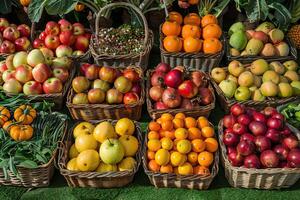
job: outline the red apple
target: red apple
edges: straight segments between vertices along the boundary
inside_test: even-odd
[[[133,92],[127,92],[129,93],[125,93],[123,97],[123,103],[126,105],[130,104],[134,104],[138,102],[139,100],[139,98],[137,94]]]
[[[17,94],[21,92],[22,92],[22,87],[21,83],[19,83],[16,79],[12,78],[10,79],[4,83],[3,88],[3,90],[9,93]]]
[[[168,109],[168,105],[167,107],[163,102],[156,102],[154,105],[154,109],[160,110],[167,109]]]
[[[238,167],[242,165],[244,160],[244,157],[236,151],[233,151],[228,154],[228,159],[232,165]]]
[[[282,114],[278,113],[275,113],[270,117],[278,119],[282,121],[286,120],[285,119],[285,118]]]
[[[271,140],[264,136],[257,136],[255,139],[255,143],[256,147],[259,152],[262,152],[266,150],[271,149]]]
[[[88,50],[89,44],[89,40],[85,37],[81,35],[78,35],[80,36],[76,36],[78,37],[76,38],[74,46],[76,50],[80,50],[84,52],[86,52],[87,48]]]
[[[29,26],[25,24],[22,24],[18,26],[17,29],[20,33],[21,37],[25,37],[29,38],[30,36],[31,31]]]
[[[156,66],[155,71],[165,73],[169,72],[171,69],[170,65],[166,63],[160,63]]]
[[[2,79],[5,83],[6,82],[10,79],[13,78],[15,79],[15,70],[7,69],[9,70],[5,70],[2,75]]]
[[[53,21],[49,21],[46,25],[45,31],[47,35],[51,35],[56,36],[60,33],[60,29],[59,25],[55,22]]]
[[[237,146],[237,152],[242,155],[245,156],[247,156],[253,153],[254,153],[255,149],[255,144],[253,142],[246,140],[242,141],[240,141]]]
[[[254,121],[263,122],[261,123],[266,123],[266,116],[263,114],[259,112],[253,112],[252,117]]]
[[[69,76],[69,73],[67,69],[59,67],[53,69],[53,73],[54,77],[55,77],[61,80],[63,83],[67,81]]]
[[[265,135],[265,134],[267,130],[267,128],[265,124],[261,122],[256,121],[252,121],[249,125],[248,127],[251,132],[256,136],[261,135]]]
[[[59,93],[62,91],[63,87],[62,82],[57,78],[50,78],[46,80],[43,84],[43,89],[44,93],[48,94]]]
[[[277,113],[277,110],[275,108],[271,107],[267,107],[261,112],[264,114],[268,117],[273,115],[273,114]]]
[[[7,40],[6,40],[3,42],[2,43],[0,47],[0,53],[2,53],[11,54],[15,52],[15,45],[11,42]]]
[[[23,86],[23,93],[26,95],[32,95],[41,94],[43,93],[43,89],[41,84],[35,81],[28,81],[30,82],[26,82]]]
[[[30,66],[26,65],[21,65],[17,67],[15,71],[15,76],[16,80],[20,81],[19,82],[24,84],[25,83],[32,80],[32,68]]]
[[[134,92],[139,95],[138,96],[142,95],[141,94],[141,88],[140,83],[133,83],[132,87],[131,92]]]
[[[80,67],[80,73],[85,76],[86,70],[91,64],[87,63],[82,63]]]
[[[47,36],[47,33],[44,31],[40,33],[39,38],[39,39],[44,41]]]
[[[20,32],[16,29],[18,28],[11,27],[7,27],[3,32],[3,38],[12,42],[13,42],[18,38],[20,37]]]
[[[51,69],[45,64],[41,63],[37,65],[32,69],[32,75],[34,80],[40,83],[42,83],[46,81],[51,75]]]
[[[57,57],[63,57],[67,56],[67,57],[71,56],[73,51],[71,47],[66,45],[59,45],[56,49],[56,50],[55,52]]]
[[[255,136],[249,133],[245,133],[241,135],[240,140],[240,141],[247,140],[252,141],[250,142],[255,142]]]
[[[6,27],[7,28],[9,25],[9,21],[8,23],[7,19],[3,18],[0,18],[0,32],[4,31]]]
[[[277,143],[280,142],[281,136],[279,131],[275,129],[268,129],[265,136],[270,139],[273,143]]]
[[[58,36],[51,35],[47,35],[47,37],[45,39],[45,44],[47,48],[54,50],[60,45],[59,38]]]
[[[107,91],[106,98],[106,102],[109,104],[118,104],[122,103],[123,99],[123,94],[116,89],[112,88],[114,89],[110,89]]]
[[[237,123],[235,123],[232,128],[234,133],[240,135],[241,135],[247,132],[247,127],[244,125]]]
[[[242,115],[239,115],[237,119],[238,123],[242,124],[247,126],[251,121],[251,119],[249,115],[245,114],[240,114]]]
[[[280,129],[283,127],[283,121],[279,119],[275,118],[269,118],[267,121],[267,126],[270,128],[279,130]]]
[[[2,73],[8,69],[7,64],[6,66],[6,61],[1,61],[0,64],[0,73]]]
[[[62,19],[58,21],[58,23],[60,26],[60,28],[61,32],[68,31],[72,31],[73,28],[71,23],[65,19]]]
[[[74,36],[72,31],[68,30],[66,31],[64,31],[60,33],[59,37],[60,41],[62,44],[70,46],[74,44],[75,40],[75,36]]]
[[[297,138],[293,135],[291,136],[289,136],[283,139],[282,143],[283,145],[284,146],[290,149],[290,150],[298,147],[299,146],[299,142]]]
[[[83,36],[86,37],[89,41],[91,37],[91,33],[84,33]]]
[[[235,105],[231,106],[230,111],[234,116],[238,116],[245,113],[245,106],[241,104],[233,104]]]
[[[196,85],[190,80],[187,80],[185,81],[179,85],[178,90],[179,93],[182,97],[187,98],[192,98],[196,96],[198,92],[198,89]]]
[[[100,79],[106,81],[110,83],[113,83],[116,78],[117,74],[116,75],[116,70],[114,68],[110,67],[102,67],[99,72],[99,75]]]
[[[90,82],[86,77],[82,76],[79,76],[75,77],[72,81],[72,86],[73,90],[77,93],[81,93],[87,91],[90,87]]]
[[[34,40],[33,45],[33,46],[35,49],[44,48],[46,47],[43,40],[37,38],[37,39]]]
[[[100,103],[104,102],[105,98],[105,92],[100,89],[96,88],[97,89],[93,89],[89,90],[88,95],[88,99],[89,103],[94,104],[102,104]]]
[[[236,122],[236,118],[232,115],[225,115],[223,119],[223,123],[224,127],[229,128],[233,127],[233,126]]]
[[[73,31],[74,35],[81,35],[85,33],[85,31],[84,26],[80,23],[74,23],[73,26]]]
[[[139,75],[134,69],[128,68],[123,71],[123,76],[130,80],[130,81],[134,83],[134,82],[138,82],[140,79]]]
[[[87,67],[85,71],[85,77],[89,79],[90,80],[94,80],[98,78],[99,77],[98,74],[99,76],[100,67],[96,65],[91,65]]]
[[[233,133],[234,132],[228,132],[224,134],[223,137],[223,143],[227,146],[231,146],[235,147],[239,142],[239,137],[238,135]]]
[[[198,93],[201,99],[200,102],[201,105],[207,105],[211,104],[214,100],[214,97],[210,89],[208,88],[202,87],[200,88],[199,89],[199,93]]]
[[[28,38],[26,37],[22,37],[15,40],[15,47],[17,51],[26,51],[28,50],[30,46],[30,42]]]

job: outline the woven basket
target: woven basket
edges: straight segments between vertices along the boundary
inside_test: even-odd
[[[122,187],[132,182],[135,174],[138,170],[141,161],[142,153],[142,131],[139,122],[134,121],[136,129],[134,134],[137,138],[139,142],[139,148],[136,154],[135,158],[137,163],[132,171],[104,172],[106,173],[90,172],[79,172],[67,170],[66,167],[69,160],[68,156],[68,152],[71,146],[74,142],[73,135],[73,128],[80,122],[77,122],[74,126],[69,132],[67,137],[59,151],[59,159],[58,161],[60,172],[64,177],[67,181],[68,185],[72,187],[86,187],[103,188],[107,188]],[[102,120],[98,121],[91,121],[91,123],[96,124],[105,121],[113,122],[112,123],[114,126],[117,121],[115,120]]]
[[[8,179],[5,179],[5,176],[2,169],[0,171],[0,185],[14,186],[31,187],[29,188],[36,187],[34,188],[41,187],[45,187],[49,186],[54,173],[56,161],[56,156],[58,152],[58,147],[53,153],[52,157],[51,158],[48,163],[45,164],[33,169],[21,167],[17,167],[18,175],[19,173],[20,178],[16,177],[12,172],[8,171]],[[62,138],[64,138],[66,134],[67,130],[67,122],[65,122],[65,127],[64,132]],[[59,144],[62,141],[58,141]]]
[[[144,79],[143,73],[141,68],[135,67],[130,66],[129,68],[133,68],[140,75],[141,93],[139,100],[137,103],[129,105],[121,104],[112,105],[106,104],[72,104],[72,100],[75,94],[75,92],[71,86],[69,90],[66,104],[73,119],[78,120],[85,120],[85,121],[101,119],[118,119],[126,117],[134,120],[138,120],[141,118],[142,106],[144,103],[145,94],[144,83],[143,79]]]
[[[211,168],[211,173],[209,176],[193,175],[179,175],[172,173],[168,174],[164,174],[157,172],[150,171],[148,168],[147,149],[148,138],[146,134],[145,137],[143,155],[142,160],[143,158],[143,166],[144,170],[148,177],[152,185],[153,185],[157,188],[175,188],[196,189],[203,190],[208,189],[215,176],[217,175],[219,169],[218,164],[219,166],[219,151],[214,152],[214,162]]]
[[[238,101],[233,98],[229,99],[230,98],[225,97],[223,92],[215,81],[211,77],[211,81],[215,90],[216,91],[218,100],[222,108],[227,112],[231,109],[229,108],[236,103],[244,104],[244,105],[248,107],[252,107],[258,109],[262,109],[268,106],[274,107],[291,102],[296,100],[299,99],[299,96],[295,96],[287,98],[282,98],[282,99],[271,97],[266,97],[266,100],[262,101],[256,101],[250,100],[242,101]],[[228,69],[226,68],[224,68],[227,73]]]
[[[149,56],[153,45],[154,36],[152,31],[148,28],[148,24],[145,17],[139,8],[138,8],[132,4],[124,2],[118,2],[116,3],[112,3],[105,6],[98,12],[95,25],[96,29],[96,33],[92,35],[90,46],[90,50],[93,57],[96,63],[101,66],[127,66],[131,65],[140,66],[143,70],[147,70]],[[100,27],[100,19],[101,15],[109,9],[119,8],[117,7],[122,7],[130,9],[135,12],[140,19],[143,23],[145,35],[144,42],[144,51],[140,52],[140,54],[117,55],[113,55],[101,54],[98,53],[99,46],[101,45],[98,41],[98,36]]]
[[[210,105],[196,107],[192,109],[184,109],[180,108],[172,109],[166,109],[160,110],[154,109],[153,104],[150,98],[149,91],[151,87],[150,79],[152,72],[155,70],[148,70],[147,73],[146,92],[146,97],[147,109],[149,114],[152,119],[156,119],[160,117],[163,113],[169,113],[173,115],[175,115],[178,113],[183,113],[187,116],[193,117],[197,117],[202,116],[209,117],[209,116],[211,112],[215,107],[215,96],[213,88],[208,79],[208,87],[210,90],[213,96],[213,101]],[[191,70],[188,72],[197,71],[195,70]],[[208,75],[207,78],[209,79]]]
[[[234,187],[250,188],[265,189],[274,189],[287,188],[293,185],[299,180],[300,176],[300,168],[275,168],[259,169],[255,169],[240,167],[236,167],[232,166],[228,159],[226,147],[223,142],[223,122],[221,119],[218,126],[219,134],[219,142],[221,149],[221,162],[224,167],[225,171],[225,175],[230,185]],[[296,129],[288,124],[287,125],[297,137],[300,140],[300,132]]]

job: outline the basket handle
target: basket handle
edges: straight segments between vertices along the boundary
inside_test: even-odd
[[[112,3],[107,5],[100,9],[100,10],[97,15],[95,24],[96,34],[96,40],[99,45],[98,37],[97,37],[99,33],[99,26],[100,18],[105,11],[111,8],[116,8],[121,7],[129,9],[131,8],[134,11],[139,15],[143,22],[145,38],[144,39],[144,48],[146,47],[149,36],[149,30],[147,21],[144,15],[139,8],[132,4],[124,2],[118,2],[116,3]]]

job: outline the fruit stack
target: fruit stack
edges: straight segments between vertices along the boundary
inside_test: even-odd
[[[291,101],[300,95],[300,82],[299,67],[297,63],[293,60],[286,61],[283,63],[276,61],[269,63],[263,59],[258,59],[248,65],[244,65],[235,60],[229,63],[228,68],[214,68],[211,73],[211,77],[216,82],[214,83],[216,90],[220,96],[224,96],[229,102],[233,98],[238,101],[247,101],[244,103],[249,104],[253,101],[262,103],[270,101],[271,105],[279,104]]]
[[[300,176],[297,176],[289,180],[290,176],[295,176],[293,168],[300,168],[300,156],[299,139],[300,133],[295,129],[287,124],[283,115],[277,112],[275,108],[267,107],[260,112],[252,108],[248,108],[240,104],[235,104],[230,109],[230,113],[221,120],[219,126],[220,143],[222,150],[222,156],[225,163],[225,173],[234,174],[228,170],[238,171],[237,177],[229,176],[229,182],[236,187],[238,186],[247,187],[277,188],[289,186],[297,181]],[[244,173],[247,169],[247,176],[253,176],[250,178],[246,177],[242,178],[239,173]],[[257,184],[264,179],[265,183]],[[273,167],[276,170],[272,171]]]
[[[138,68],[131,66],[124,69],[118,69],[111,67],[101,67],[95,64],[81,63],[80,70],[82,75],[74,78],[72,82],[72,87],[68,96],[67,105],[71,113],[75,119],[93,120],[101,118],[119,118],[123,116],[119,113],[114,116],[111,116],[115,114],[106,115],[107,111],[113,113],[115,108],[119,108],[123,115],[132,119],[139,119],[140,117],[141,107],[144,101],[142,76],[140,68]],[[85,114],[80,111],[86,110]]]
[[[214,128],[206,118],[202,116],[197,119],[190,117],[186,117],[184,113],[179,113],[174,116],[168,113],[164,113],[161,117],[154,121],[151,121],[148,126],[148,132],[146,142],[147,149],[144,155],[144,168],[151,182],[158,187],[181,187],[188,188],[188,185],[195,185],[192,187],[200,187],[199,189],[207,188],[218,170],[218,143],[215,137]],[[180,181],[180,178],[173,178],[172,174],[187,176],[192,175],[188,183],[182,183],[182,186],[174,185],[174,181]],[[210,179],[209,183],[199,184],[199,181],[204,177]],[[168,183],[161,182],[163,178],[164,182],[167,178]]]
[[[30,38],[30,34],[31,32],[30,27],[25,24],[22,24],[18,26],[14,24],[10,24],[5,18],[0,18],[0,54],[12,54],[19,51],[26,51],[30,49],[31,47],[31,43],[29,39]]]
[[[38,37],[33,42],[33,47],[36,48],[45,48],[45,47],[54,51],[57,57],[69,56],[83,56],[87,51],[89,46],[91,34],[90,33],[86,33],[85,28],[81,23],[76,23],[72,24],[68,21],[64,19],[60,19],[57,23],[53,21],[48,22],[44,31],[41,32]]]
[[[255,30],[246,30],[245,25],[241,22],[237,22],[231,26],[228,33],[230,38],[229,37],[230,51],[230,56],[236,57],[237,56],[262,56],[266,57],[277,56],[288,56],[290,53],[290,47],[288,43],[284,41],[285,37],[283,31],[275,27],[272,23],[268,22],[264,22],[258,26]]]
[[[169,65],[165,63],[161,63],[157,65],[154,71],[149,71],[148,74],[149,80],[147,84],[147,103],[148,111],[151,117],[155,118],[160,115],[167,110],[175,114],[182,111],[187,111],[188,115],[191,115],[195,117],[200,115],[207,116],[209,115],[211,110],[214,109],[214,104],[215,98],[213,90],[208,80],[207,76],[204,72],[197,70],[187,72],[184,68],[179,66],[173,69]]]
[[[127,118],[123,118],[117,121],[104,120],[94,124],[87,122],[78,123],[69,135],[69,143],[67,143],[67,149],[63,149],[63,154],[60,160],[62,173],[66,179],[80,179],[85,175],[80,172],[88,172],[87,177],[79,181],[81,185],[72,185],[84,187],[88,186],[97,187],[119,187],[129,183],[138,169],[141,157],[141,131],[139,125]],[[69,172],[73,174],[77,171],[76,176],[68,176]],[[78,181],[71,181],[73,184]],[[70,144],[72,140],[74,143]]]

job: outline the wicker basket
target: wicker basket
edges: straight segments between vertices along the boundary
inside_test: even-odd
[[[287,188],[293,185],[299,180],[300,176],[300,168],[275,168],[259,169],[255,169],[240,167],[236,167],[232,166],[228,160],[226,151],[227,151],[225,146],[223,142],[223,121],[221,120],[218,125],[219,135],[219,142],[221,149],[221,162],[224,167],[225,171],[225,175],[230,185],[234,187],[250,188],[265,189],[274,189]],[[300,132],[296,129],[288,124],[287,125],[297,137],[300,140]]]
[[[262,109],[268,106],[274,107],[291,102],[296,100],[299,99],[299,96],[295,96],[287,98],[282,98],[282,99],[271,97],[267,97],[266,100],[262,101],[256,101],[250,100],[242,101],[238,101],[233,98],[229,99],[230,98],[225,97],[223,92],[215,81],[211,77],[211,81],[215,90],[216,91],[218,100],[222,108],[227,112],[229,111],[230,107],[236,103],[244,104],[244,105],[248,107],[252,107],[258,109]],[[228,71],[227,68],[224,68],[226,72]]]
[[[179,175],[172,173],[168,174],[164,174],[157,172],[150,171],[148,168],[147,149],[147,144],[148,140],[147,135],[145,137],[143,155],[142,160],[143,158],[143,166],[144,170],[148,177],[152,185],[153,185],[157,188],[175,188],[196,189],[203,190],[208,189],[215,176],[217,175],[219,169],[218,164],[219,166],[219,151],[214,152],[214,162],[211,168],[211,173],[209,176],[193,175]]]
[[[143,70],[147,70],[149,56],[153,45],[154,36],[152,31],[148,28],[148,24],[145,17],[139,8],[138,8],[132,4],[124,2],[118,2],[116,3],[112,3],[105,6],[100,10],[97,16],[95,25],[96,29],[96,33],[92,35],[92,41],[90,44],[90,50],[93,57],[96,63],[101,66],[127,66],[131,65],[140,66]],[[122,7],[130,9],[137,13],[137,15],[143,23],[145,35],[144,42],[144,51],[139,54],[118,55],[114,55],[100,54],[98,52],[99,46],[101,45],[98,41],[98,36],[100,27],[100,23],[99,25],[101,15],[108,9],[119,8],[117,7]]]
[[[131,66],[128,68],[131,68],[138,72],[140,76],[141,94],[138,102],[134,104],[129,105],[121,104],[112,105],[106,104],[72,104],[72,100],[76,92],[71,87],[69,90],[66,104],[73,119],[78,120],[83,120],[90,121],[88,120],[107,119],[118,119],[126,117],[134,120],[138,120],[141,118],[142,106],[144,103],[145,94],[144,83],[143,79],[144,79],[143,73],[141,68]]]
[[[68,185],[72,187],[86,187],[103,188],[107,188],[122,187],[132,182],[135,174],[138,170],[141,161],[142,153],[142,132],[139,122],[134,121],[136,129],[135,134],[134,134],[137,138],[139,142],[139,148],[136,154],[135,158],[137,163],[132,171],[104,172],[106,173],[90,172],[81,172],[71,171],[66,169],[67,162],[69,161],[68,152],[71,146],[74,141],[73,136],[73,129],[79,122],[75,124],[75,125],[69,132],[67,137],[59,151],[59,159],[58,161],[60,172],[64,177],[67,181]],[[105,121],[110,121],[113,125],[118,121],[108,120],[102,120],[98,121],[90,121],[95,124]]]
[[[52,157],[51,158],[48,163],[45,164],[33,169],[21,167],[17,167],[18,175],[19,173],[20,178],[16,177],[13,173],[9,171],[8,174],[8,179],[5,179],[5,175],[2,169],[0,171],[0,185],[14,186],[31,187],[29,188],[36,187],[34,188],[41,187],[45,187],[49,186],[54,173],[56,160],[56,156],[58,152],[58,147],[53,153]],[[67,131],[67,122],[65,122],[65,127],[62,139],[62,141],[65,136]],[[57,142],[60,143],[61,141]]]
[[[184,109],[180,108],[172,109],[166,109],[160,110],[154,109],[152,102],[150,98],[149,91],[151,87],[150,78],[153,71],[154,70],[148,70],[147,73],[146,92],[146,97],[147,109],[149,114],[152,119],[156,119],[160,117],[163,113],[169,113],[173,115],[177,114],[178,113],[183,113],[187,116],[193,117],[197,117],[202,116],[209,117],[209,116],[211,112],[215,107],[215,96],[213,88],[208,80],[209,85],[208,86],[213,96],[213,101],[210,105],[196,107],[192,109]],[[197,71],[195,70],[191,70],[188,72]],[[194,99],[197,100],[198,96]]]

